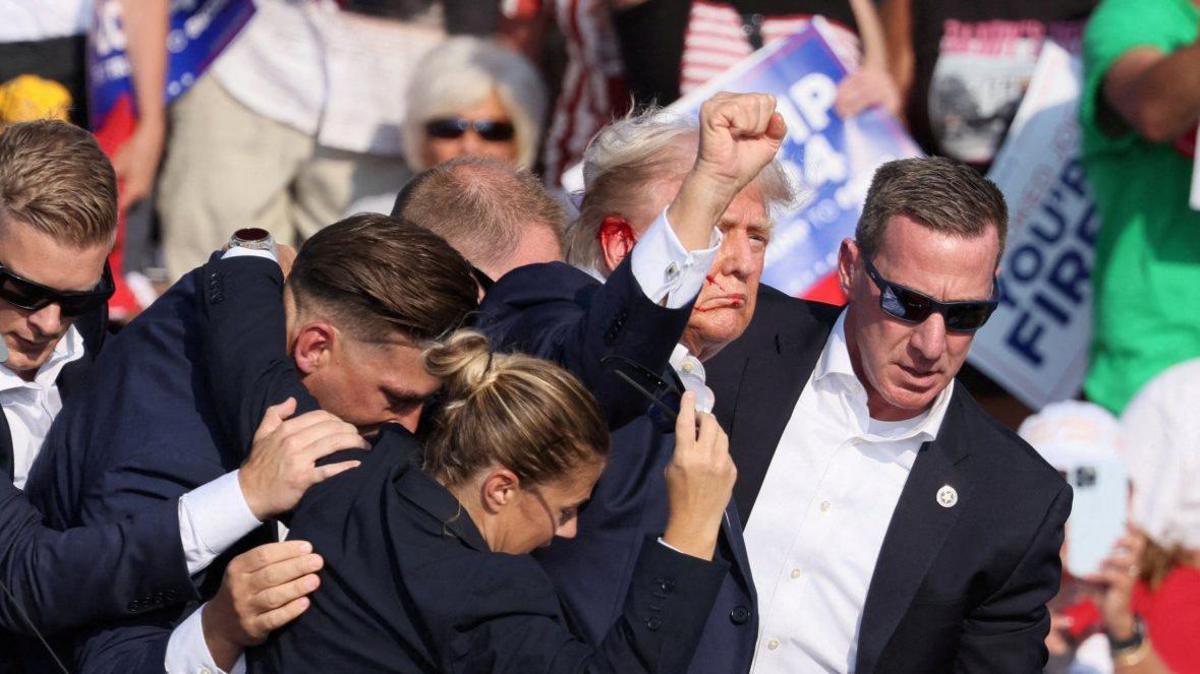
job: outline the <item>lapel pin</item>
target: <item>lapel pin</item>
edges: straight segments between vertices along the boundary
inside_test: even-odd
[[[952,508],[958,503],[958,495],[956,490],[950,485],[943,485],[938,491],[936,497],[938,504],[945,508]]]

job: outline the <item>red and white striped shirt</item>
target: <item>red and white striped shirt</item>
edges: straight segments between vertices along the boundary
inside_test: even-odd
[[[724,72],[754,51],[741,15],[730,3],[707,0],[693,0],[689,19],[682,58],[680,92],[686,94]],[[805,29],[813,18],[813,14],[796,13],[787,15],[763,17],[760,30],[764,46]],[[832,47],[852,70],[861,61],[861,46],[857,34],[843,25],[829,21]]]
[[[618,42],[611,20],[609,0],[504,0],[502,7],[505,16],[516,19],[529,18],[544,12],[551,13],[565,39],[566,61],[560,92],[550,119],[543,147],[544,180],[550,187],[558,187],[563,171],[582,160],[584,150],[594,135],[616,115],[624,113],[629,103],[624,81]]]

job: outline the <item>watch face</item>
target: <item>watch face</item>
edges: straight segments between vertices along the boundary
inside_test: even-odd
[[[272,237],[267,230],[260,228],[244,228],[237,230],[234,234],[234,239],[243,242],[263,242],[268,240]]]

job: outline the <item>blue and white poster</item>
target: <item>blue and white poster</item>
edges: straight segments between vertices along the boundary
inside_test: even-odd
[[[918,156],[922,154],[895,117],[880,108],[869,109],[849,119],[842,119],[833,108],[839,82],[847,75],[847,68],[832,49],[823,32],[824,21],[818,18],[805,30],[762,49],[737,66],[671,105],[669,111],[697,114],[701,103],[719,91],[771,93],[777,97],[777,108],[787,122],[788,134],[778,156],[801,190],[800,206],[790,212],[773,214],[776,222],[762,281],[792,295],[828,300],[841,297],[828,292],[836,271],[837,255],[842,239],[853,236],[869,184],[878,166],[893,159]]]
[[[253,0],[172,0],[167,45],[169,53],[166,92],[167,103],[171,102],[189,88],[249,20],[255,11]],[[132,104],[131,67],[126,52],[126,39],[121,19],[122,3],[117,0],[97,0],[94,9],[94,20],[88,47],[89,110],[94,130],[100,131],[111,124],[113,115],[135,114],[124,109]]]
[[[1091,274],[1100,222],[1081,160],[1080,130],[1077,118],[1082,82],[1081,60],[1051,41],[1044,44],[1032,80],[988,176],[1004,193],[1009,209],[1009,232],[1000,272],[1000,304],[987,325],[977,333],[968,360],[1032,409],[1039,409],[1049,403],[1074,397],[1080,391],[1087,368],[1092,316]]]

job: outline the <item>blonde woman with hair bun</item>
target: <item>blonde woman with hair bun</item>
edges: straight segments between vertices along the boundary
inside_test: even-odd
[[[385,424],[372,452],[356,453],[363,465],[310,490],[292,518],[292,536],[309,540],[326,561],[320,585],[304,615],[249,655],[249,672],[674,672],[686,669],[728,567],[713,557],[718,531],[736,476],[725,435],[711,415],[696,413],[689,393],[678,416],[676,453],[666,470],[671,514],[660,539],[648,538],[640,551],[624,611],[600,644],[579,637],[548,576],[528,554],[560,537],[575,537],[577,517],[605,466],[609,441],[606,423],[594,398],[570,373],[554,364],[524,355],[493,353],[480,333],[461,330],[424,351],[425,369],[444,383],[442,403],[422,429],[424,444],[398,426]]]

